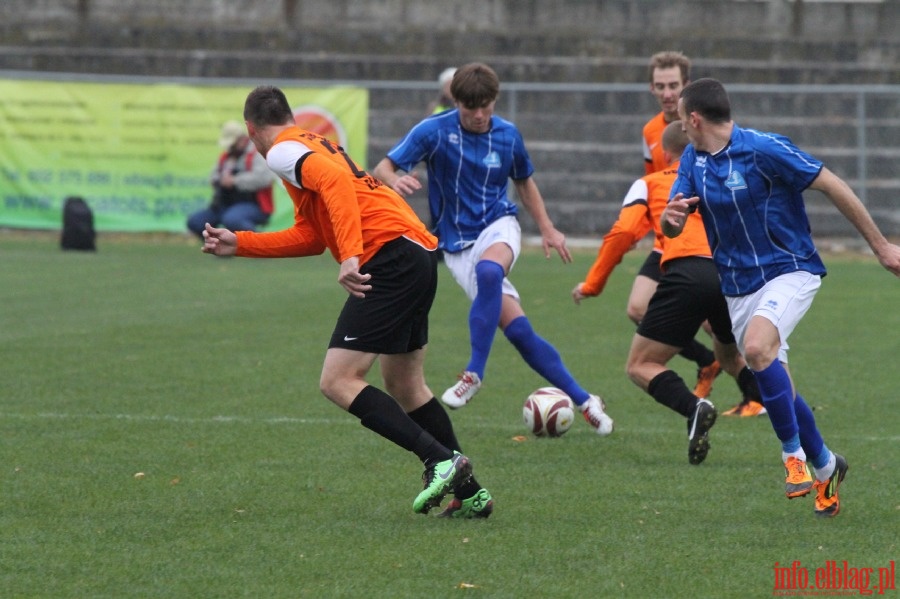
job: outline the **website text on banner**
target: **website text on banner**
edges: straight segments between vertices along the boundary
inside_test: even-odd
[[[211,191],[208,175],[220,152],[217,142],[223,121],[242,120],[243,102],[251,86],[199,86],[164,83],[140,84],[68,82],[0,79],[0,227],[58,229],[63,199],[74,194],[85,198],[94,211],[98,231],[154,232],[184,232],[186,215],[210,203]],[[366,164],[368,117],[368,90],[361,88],[286,88],[286,93],[296,104],[297,124],[337,141],[359,164]],[[292,205],[282,187],[276,185],[275,212],[268,228],[279,229],[293,221]]]

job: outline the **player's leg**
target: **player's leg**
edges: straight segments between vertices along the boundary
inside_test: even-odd
[[[437,442],[433,436],[412,421],[394,398],[366,381],[365,376],[377,355],[340,348],[328,348],[320,380],[320,389],[327,398],[343,409],[357,417],[365,427],[375,432],[403,448],[413,452],[426,464],[440,462],[452,458],[453,452]]]
[[[637,325],[642,321],[647,310],[649,302],[655,292],[661,276],[660,263],[662,253],[653,249],[646,258],[633,282],[626,309],[628,317]],[[697,382],[693,392],[699,397],[708,397],[712,390],[713,382],[721,371],[720,367],[715,358],[713,351],[696,339],[692,338],[686,342],[679,352],[681,356],[697,365]]]
[[[727,303],[719,288],[718,274],[713,267],[705,274],[707,286],[716,286],[716,295],[710,301],[707,319],[704,324],[712,338],[717,364],[735,380],[740,391],[742,400],[737,405],[722,414],[732,416],[754,416],[766,414],[766,410],[763,405],[756,380],[740,352],[736,342]]]
[[[462,448],[458,441],[451,421],[445,409],[435,397],[425,381],[424,370],[425,348],[402,354],[381,355],[380,360],[380,369],[387,390],[399,402],[411,419],[428,432],[440,443],[452,451],[462,453]],[[488,491],[480,486],[474,475],[452,489],[455,497],[440,515],[446,517],[486,518],[493,512],[493,499]]]
[[[688,453],[690,463],[696,465],[704,462],[709,450],[709,430],[714,425],[717,414],[714,406],[708,399],[696,396],[676,372],[667,366],[670,359],[695,336],[702,322],[707,319],[715,300],[721,293],[714,265],[707,258],[685,257],[667,262],[665,275],[661,278],[633,340],[625,369],[632,381],[653,397],[657,402],[682,415],[687,421],[689,442]]]
[[[718,361],[724,371],[734,378],[742,397],[741,401],[732,408],[722,413],[723,416],[729,416],[748,417],[766,415],[766,409],[763,404],[756,379],[740,353],[734,340],[728,343],[722,343],[714,335],[713,340],[715,353]]]
[[[781,341],[776,327],[767,319],[761,316],[753,316],[750,320],[745,332],[745,358],[753,371],[759,385],[760,393],[772,426],[782,446],[782,460],[786,471],[785,494],[790,499],[806,495],[812,490],[813,482],[807,467],[807,457],[802,447],[799,432],[799,427],[794,408],[794,389],[786,364],[782,363],[778,357]]]
[[[503,294],[516,293],[506,277],[515,262],[521,248],[521,231],[516,217],[508,216],[496,220],[483,230],[472,247],[461,252],[445,255],[445,262],[454,278],[472,301],[469,314],[470,359],[466,367],[460,374],[457,382],[443,393],[441,399],[447,406],[455,409],[466,405],[480,389],[496,330],[499,325]]]
[[[672,372],[676,377],[679,376],[666,366],[668,361],[677,354],[680,348],[656,341],[636,333],[633,338],[626,363],[626,373],[633,383],[648,393],[652,382],[665,372]],[[656,398],[658,402],[672,410],[687,417],[692,413],[696,403],[696,399],[682,380],[681,387],[688,393],[678,392]]]
[[[331,337],[320,382],[321,389],[327,397],[357,417],[364,426],[417,455],[425,466],[426,487],[415,499],[413,507],[417,513],[425,513],[440,503],[446,492],[468,478],[471,468],[467,458],[443,445],[412,419],[391,395],[367,383],[365,378],[378,354],[405,354],[424,347],[427,342],[427,317],[437,286],[437,263],[434,255],[403,237],[386,244],[361,270],[380,282],[363,298],[348,296]],[[424,377],[400,363],[389,374],[391,387],[406,392],[424,384]],[[405,385],[397,381],[397,376],[411,377]],[[412,365],[420,370],[422,365],[413,358]]]
[[[656,289],[658,279],[654,279],[642,274],[638,274],[635,278],[627,301],[626,312],[629,319],[637,325],[643,320],[649,301]]]
[[[796,272],[778,277],[753,294],[739,298],[729,298],[728,302],[736,335],[746,360],[757,380],[760,392],[774,430],[782,444],[782,457],[786,470],[786,495],[790,498],[806,495],[815,485],[817,492],[816,513],[827,516],[836,515],[838,509],[837,488],[847,469],[845,460],[833,454],[821,439],[811,411],[801,397],[799,403],[787,365],[788,337],[810,306],[821,284],[820,277],[803,272]],[[806,464],[808,457],[816,468],[816,482],[813,483]]]
[[[501,312],[503,300],[503,283],[514,259],[513,250],[504,242],[499,242],[490,246],[482,253],[475,266],[475,275],[477,292],[470,308],[468,321],[470,336],[471,356],[465,371],[474,372],[483,380],[486,364],[497,328],[500,324]]]
[[[533,370],[554,386],[564,391],[573,401],[582,413],[589,424],[601,435],[607,435],[612,432],[614,423],[605,411],[605,404],[599,395],[589,393],[577,382],[565,365],[559,352],[553,345],[534,331],[518,300],[508,295],[504,295],[500,325],[506,337]]]

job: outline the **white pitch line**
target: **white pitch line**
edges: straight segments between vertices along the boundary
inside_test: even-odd
[[[179,424],[223,423],[256,424],[340,424],[349,420],[347,419],[333,419],[325,418],[317,419],[288,417],[258,418],[218,415],[207,417],[187,417],[168,415],[112,414],[83,414],[48,412],[42,412],[31,414],[0,412],[0,419],[4,418],[26,420],[114,420],[138,422],[169,422]],[[349,423],[355,422],[350,418]]]
[[[204,417],[186,417],[170,415],[122,414],[85,414],[52,412],[22,413],[0,412],[0,419],[35,420],[114,420],[134,422],[167,422],[177,424],[223,424],[309,425],[357,425],[359,420],[351,417],[327,418],[302,418],[283,416],[268,418],[259,418],[219,415]],[[524,434],[522,425],[513,420],[508,424],[501,424],[489,419],[480,419],[476,422],[469,422],[460,428],[503,429]],[[900,442],[900,435],[863,435],[827,435],[832,439],[895,443]],[[621,425],[617,430],[622,434],[651,435],[665,435],[676,434],[672,428],[629,428]],[[713,434],[720,438],[740,438],[761,433],[757,430],[725,431],[718,427]],[[767,430],[761,434],[768,434]]]

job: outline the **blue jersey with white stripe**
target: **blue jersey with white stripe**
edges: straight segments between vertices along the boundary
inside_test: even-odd
[[[482,230],[500,217],[518,214],[517,206],[508,196],[508,179],[525,179],[531,176],[534,170],[520,133],[514,124],[497,116],[492,116],[490,129],[484,133],[474,133],[464,130],[460,123],[458,110],[454,109],[426,118],[415,126],[386,156],[399,168],[409,173],[420,161],[427,164],[429,204],[434,232],[439,239],[439,248],[451,253],[458,252],[472,245]]]
[[[825,269],[813,242],[802,193],[817,177],[824,164],[798,149],[787,137],[739,127],[735,124],[728,145],[716,154],[698,151],[690,144],[683,153],[676,181],[669,196],[682,192],[685,198],[700,197],[699,207],[725,296],[740,296],[752,293],[777,276],[795,271],[824,275]]]

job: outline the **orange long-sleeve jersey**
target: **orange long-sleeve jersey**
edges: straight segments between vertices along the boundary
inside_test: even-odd
[[[661,111],[643,126],[642,139],[645,170],[645,176],[669,167],[663,151],[662,142],[662,135],[664,130],[669,123],[664,119],[664,113]]]
[[[678,161],[663,170],[645,176],[635,181],[626,196],[618,218],[604,238],[594,263],[590,269],[580,291],[587,296],[599,295],[605,286],[608,278],[627,252],[652,229],[657,242],[662,248],[661,267],[663,271],[666,262],[675,258],[693,256],[712,257],[699,211],[692,213],[688,218],[682,234],[675,238],[667,238],[662,234],[660,220],[669,198],[670,191],[677,175]]]
[[[279,231],[258,233],[246,231],[237,233],[237,255],[249,257],[296,257],[322,254],[327,248],[339,263],[358,255],[360,265],[365,264],[385,243],[402,236],[430,250],[437,248],[437,240],[402,197],[361,168],[338,146],[323,136],[295,127],[290,127],[279,133],[266,157],[269,168],[280,177],[294,205],[296,219],[292,227]]]

